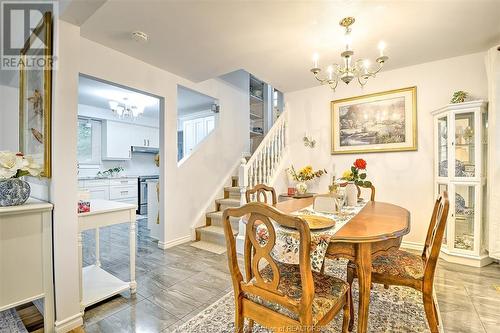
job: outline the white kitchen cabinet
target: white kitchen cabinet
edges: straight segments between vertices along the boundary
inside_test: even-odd
[[[138,192],[137,189],[137,185],[128,185],[124,186],[110,186],[110,197],[109,195],[110,200],[115,200],[128,199],[135,198],[137,203]]]
[[[159,128],[150,127],[146,126],[132,125],[134,127],[129,130],[134,134],[132,134],[133,138],[133,145],[142,147],[159,148]]]
[[[109,186],[102,186],[100,187],[93,187],[85,188],[90,194],[90,199],[98,199],[109,200],[110,193]]]
[[[80,189],[88,191],[90,194],[90,199],[100,199],[124,202],[133,204],[137,204],[138,200],[138,180],[134,176],[129,178],[114,178],[92,179],[80,180],[79,185]]]
[[[127,160],[131,159],[131,151],[132,141],[130,133],[132,125],[124,123],[106,120],[102,122],[102,160]]]

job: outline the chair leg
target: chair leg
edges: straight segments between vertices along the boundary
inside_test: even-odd
[[[240,297],[236,296],[235,299],[235,332],[238,333],[243,333],[244,331],[244,319],[242,305],[242,301]]]
[[[353,269],[348,267],[347,270],[347,282],[349,285],[349,312],[350,310],[349,320],[348,331],[352,331],[353,330],[354,320],[354,308],[352,294],[352,286],[354,278],[354,271]]]
[[[350,289],[346,294],[346,302],[344,305],[343,312],[343,316],[342,333],[347,333],[349,332],[349,328],[351,312],[351,294]]]
[[[432,333],[437,333],[439,332],[438,328],[438,324],[436,314],[435,308],[434,307],[432,295],[423,294],[423,300],[424,308],[429,327]]]
[[[387,289],[389,289],[389,285],[385,284],[384,283],[384,288]]]

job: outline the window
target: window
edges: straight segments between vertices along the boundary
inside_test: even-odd
[[[78,164],[90,164],[99,165],[101,162],[101,153],[100,149],[101,133],[101,125],[100,121],[84,118],[78,118],[78,137],[77,148]]]

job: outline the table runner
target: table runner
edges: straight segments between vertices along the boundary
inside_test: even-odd
[[[365,200],[361,200],[354,206],[350,206],[344,207],[341,214],[333,213],[323,213],[314,211],[312,205],[297,211],[291,213],[291,215],[313,215],[332,219],[336,222],[334,227],[311,231],[311,249],[310,253],[311,261],[311,267],[313,271],[320,272],[324,261],[329,242],[336,232],[341,228],[362,210],[367,203]],[[299,251],[300,237],[299,233],[296,229],[284,227],[273,221],[272,221],[276,234],[276,243],[271,253],[274,260],[284,263],[293,264],[299,264]],[[256,231],[256,239],[263,245],[267,243],[268,237],[267,227],[263,224],[257,226]]]

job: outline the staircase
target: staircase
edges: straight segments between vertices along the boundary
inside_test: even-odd
[[[215,211],[206,214],[206,225],[196,229],[196,242],[192,243],[191,246],[218,254],[224,253],[227,249],[225,239],[223,225],[223,212],[226,208],[235,207],[239,207],[241,203],[240,187],[238,185],[238,177],[233,176],[231,180],[231,186],[224,188],[224,197],[215,200]],[[239,219],[233,217],[230,221],[233,228],[233,235],[237,236]]]
[[[238,207],[247,202],[244,196],[245,190],[263,182],[272,187],[279,173],[281,165],[284,160],[288,145],[287,140],[287,112],[284,111],[267,134],[262,141],[259,146],[249,159],[242,158],[237,176],[232,177],[230,186],[224,188],[224,197],[215,200],[215,211],[206,213],[206,224],[202,227],[196,228],[196,242],[192,243],[191,246],[218,254],[222,254],[227,250],[224,233],[222,216],[225,209],[231,207]],[[241,242],[244,237],[244,225],[237,217],[230,220],[234,236],[237,236],[237,246],[239,253],[242,246]]]

